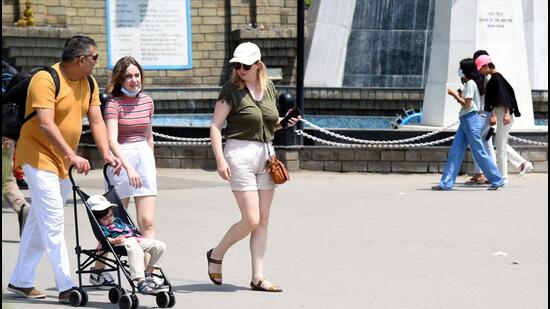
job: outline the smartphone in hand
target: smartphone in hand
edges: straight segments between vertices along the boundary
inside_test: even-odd
[[[494,130],[495,131],[493,127],[490,127],[488,132],[485,137],[484,137],[487,142],[494,134]]]
[[[297,107],[294,107],[280,122],[282,128],[286,128],[288,126],[288,122],[291,118],[295,118],[301,115],[303,115],[302,111]]]

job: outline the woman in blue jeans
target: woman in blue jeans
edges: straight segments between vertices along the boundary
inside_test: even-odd
[[[482,123],[479,115],[480,95],[484,90],[482,77],[478,72],[473,59],[467,58],[460,61],[459,75],[464,85],[462,96],[456,91],[452,89],[448,89],[448,94],[455,98],[462,108],[459,113],[460,124],[456,132],[441,179],[438,185],[432,187],[432,190],[450,190],[454,184],[462,163],[466,149],[469,145],[474,158],[484,173],[491,185],[489,190],[496,190],[503,185],[503,180],[499,171],[495,164],[485,150],[480,134]]]

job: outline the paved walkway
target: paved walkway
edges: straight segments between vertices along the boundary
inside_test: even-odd
[[[282,285],[285,291],[279,295],[249,291],[250,261],[247,242],[242,241],[229,251],[224,261],[224,286],[213,286],[207,278],[205,252],[219,241],[226,229],[238,219],[238,211],[229,188],[215,173],[197,170],[159,169],[159,206],[157,212],[157,236],[166,242],[169,250],[164,261],[165,269],[175,287],[177,308],[260,308],[265,309],[328,308],[548,308],[548,174],[530,174],[523,178],[512,177],[510,186],[493,193],[480,186],[468,187],[459,184],[452,192],[435,192],[428,189],[438,181],[440,175],[414,175],[301,172],[293,173],[291,181],[278,189],[271,217],[270,238],[266,260],[266,277]],[[9,293],[3,293],[3,308],[58,308],[57,293],[49,264],[45,256],[37,270],[36,286],[47,291],[49,296],[44,300],[34,301],[18,298]],[[3,204],[2,213],[2,286],[4,291],[16,257],[19,240],[15,213]],[[89,176],[77,176],[78,183],[85,192],[92,194],[103,192],[102,174],[94,170]],[[74,221],[72,203],[66,207],[66,235],[73,272],[76,259],[74,253]],[[107,292],[91,290],[88,308],[119,308],[108,302]],[[80,212],[81,237],[86,248],[93,248],[95,244],[84,213]],[[154,297],[139,296],[140,304],[147,308],[156,307]]]

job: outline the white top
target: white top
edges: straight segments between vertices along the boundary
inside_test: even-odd
[[[479,111],[481,102],[480,97],[479,91],[476,84],[474,80],[470,80],[464,85],[463,92],[463,97],[465,100],[468,99],[472,99],[470,106],[466,108],[462,107],[459,113],[459,117],[463,117],[462,116],[473,111]]]

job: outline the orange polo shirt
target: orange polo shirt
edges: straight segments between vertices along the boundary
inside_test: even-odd
[[[76,152],[82,131],[82,119],[87,113],[90,105],[100,105],[98,85],[94,79],[95,87],[90,104],[90,88],[86,77],[76,81],[71,81],[62,74],[58,63],[52,66],[58,73],[60,81],[60,87],[57,99],[55,97],[55,85],[53,79],[47,71],[41,71],[35,74],[29,85],[26,104],[26,115],[39,108],[54,109],[54,121],[68,145]],[[64,154],[54,147],[39,127],[38,117],[36,115],[23,125],[17,145],[15,166],[20,166],[24,164],[28,164],[40,170],[51,171],[63,179],[68,178],[68,169],[70,165],[70,161],[64,158]]]

